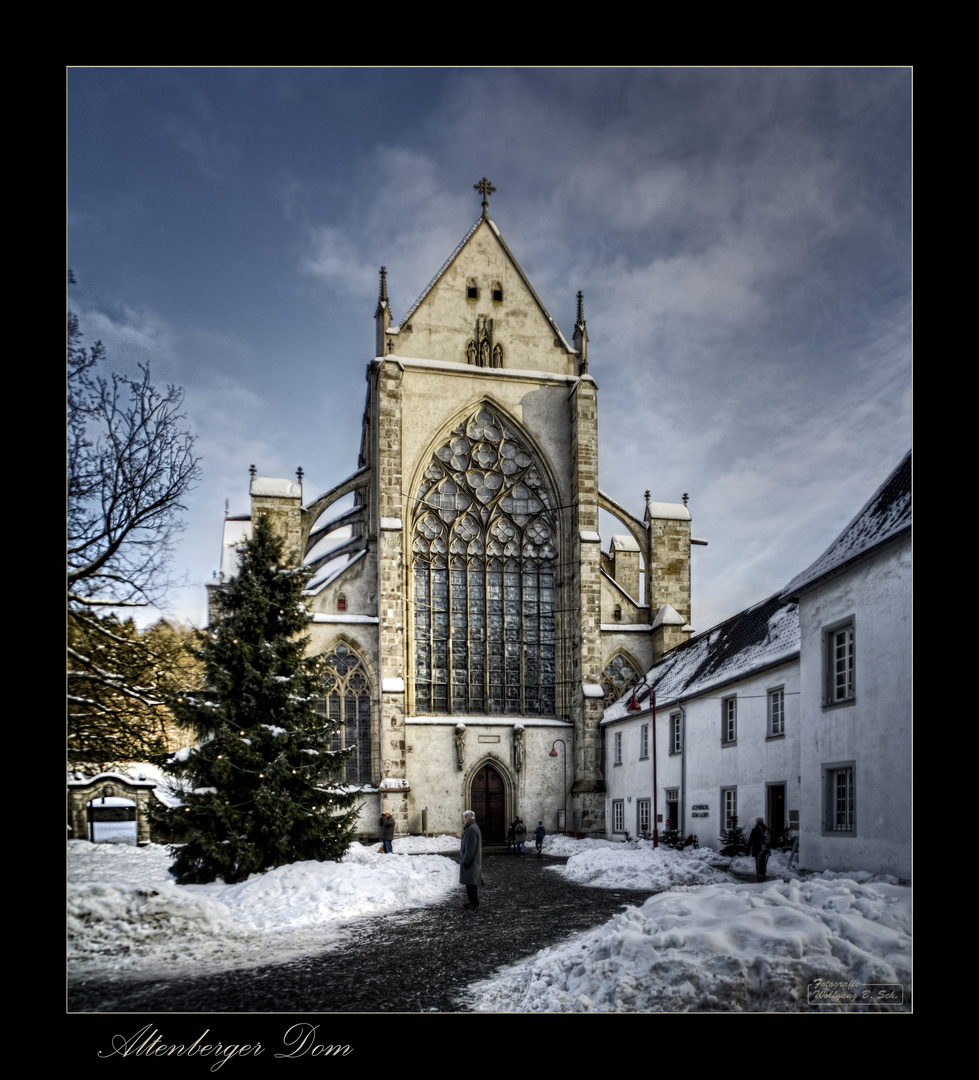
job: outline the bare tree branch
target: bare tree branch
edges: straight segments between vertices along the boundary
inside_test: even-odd
[[[184,642],[179,635],[160,633],[154,643],[130,623],[120,623],[111,610],[161,602],[167,590],[173,541],[182,527],[183,500],[200,474],[199,458],[194,451],[195,437],[186,431],[182,389],[169,385],[160,390],[151,382],[149,368],[140,365],[140,379],[99,374],[106,357],[101,342],[83,348],[77,316],[69,312],[67,339],[67,486],[66,591],[68,625],[69,755],[76,763],[117,760],[158,749],[163,713],[159,689],[181,667]]]

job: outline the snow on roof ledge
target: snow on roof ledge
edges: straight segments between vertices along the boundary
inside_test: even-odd
[[[301,498],[302,490],[299,484],[292,480],[275,478],[255,477],[250,484],[250,496]]]
[[[678,625],[682,626],[686,623],[681,615],[669,604],[664,604],[658,610],[653,620],[652,626],[655,628],[664,625]]]
[[[680,520],[691,520],[691,516],[687,507],[683,504],[679,504],[660,502],[650,502],[648,505],[649,516],[653,519]]]
[[[639,552],[639,546],[635,540],[631,535],[623,534],[612,535],[611,542],[611,549],[614,551],[618,550]]]

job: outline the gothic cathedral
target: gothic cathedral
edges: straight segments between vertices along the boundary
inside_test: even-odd
[[[234,574],[234,551],[255,514],[266,513],[287,537],[287,546],[317,571],[310,584],[312,650],[329,658],[322,708],[343,723],[345,745],[357,744],[345,780],[363,790],[362,832],[372,837],[381,811],[393,812],[400,832],[460,833],[462,810],[474,808],[486,840],[502,840],[512,818],[579,835],[605,836],[605,766],[600,722],[607,703],[621,696],[663,653],[690,636],[690,514],[684,504],[646,502],[643,518],[635,517],[600,491],[598,481],[598,387],[588,368],[588,340],[580,292],[572,340],[563,336],[514,258],[487,210],[493,187],[485,178],[475,187],[482,196],[482,213],[402,320],[393,322],[382,268],[358,468],[329,491],[304,504],[301,482],[252,476],[250,517],[226,520],[224,572]],[[598,512],[602,509],[622,526],[603,551]]]

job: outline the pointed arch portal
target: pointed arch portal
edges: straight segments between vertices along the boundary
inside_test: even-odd
[[[469,805],[475,814],[482,836],[486,842],[504,842],[506,838],[506,786],[503,776],[492,764],[486,763],[476,772],[471,783]]]
[[[418,490],[412,541],[412,567],[415,703],[418,712],[440,714],[555,715],[555,580],[557,553],[557,523],[554,503],[545,485],[545,472],[520,435],[493,409],[486,405],[456,426],[434,453]]]

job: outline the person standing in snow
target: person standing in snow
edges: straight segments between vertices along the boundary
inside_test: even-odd
[[[756,876],[758,883],[766,880],[767,865],[771,850],[771,844],[772,836],[771,832],[765,824],[763,817],[757,817],[755,826],[749,836],[748,843],[748,854],[755,856],[756,866]]]
[[[390,812],[385,811],[382,815],[379,822],[380,839],[382,843],[384,853],[393,853],[393,842],[395,831],[395,820]]]
[[[518,817],[514,824],[514,839],[516,847],[516,854],[521,855],[524,853],[524,848],[527,832],[526,827],[521,818]]]
[[[460,848],[460,883],[466,886],[468,901],[463,908],[474,910],[479,908],[478,886],[484,884],[481,869],[482,848],[481,833],[475,821],[475,813],[471,810],[466,810],[463,815],[464,826]]]
[[[542,853],[542,845],[546,832],[542,821],[540,821],[534,833],[536,850],[539,857]]]

